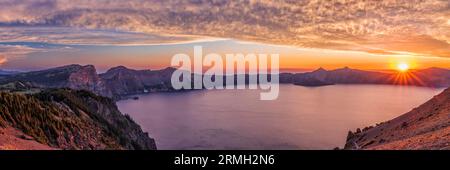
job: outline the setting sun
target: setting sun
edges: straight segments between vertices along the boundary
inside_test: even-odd
[[[397,65],[397,69],[402,72],[404,72],[408,71],[409,67],[409,65],[405,63],[401,63]]]

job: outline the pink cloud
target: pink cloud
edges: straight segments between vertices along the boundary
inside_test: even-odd
[[[7,58],[4,56],[0,55],[0,65],[1,65],[7,62]]]

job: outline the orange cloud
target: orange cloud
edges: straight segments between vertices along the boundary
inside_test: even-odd
[[[445,41],[436,39],[428,35],[411,35],[392,35],[388,36],[386,35],[374,37],[375,38],[371,39],[361,43],[369,46],[381,48],[386,50],[399,51],[404,51],[419,54],[436,56],[443,57],[450,57],[450,44]]]
[[[7,62],[7,58],[4,56],[0,55],[0,65],[1,65]]]

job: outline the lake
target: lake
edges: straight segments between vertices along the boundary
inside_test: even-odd
[[[389,120],[409,111],[423,103],[442,91],[442,89],[407,86],[377,85],[337,85],[317,87],[305,87],[285,84],[280,86],[279,99],[271,101],[259,101],[260,90],[201,90],[186,92],[162,93],[155,93],[139,96],[139,100],[124,100],[117,103],[122,113],[130,115],[156,142],[158,149],[332,149],[337,146],[342,148],[345,143],[347,132],[353,130]]]

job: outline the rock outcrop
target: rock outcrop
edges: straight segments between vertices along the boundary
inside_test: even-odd
[[[67,78],[67,84],[66,84],[61,87],[66,87],[74,89],[81,89],[93,91],[96,91],[99,85],[101,85],[101,80],[96,71],[95,67],[91,65],[86,65],[88,66],[82,66],[70,73]]]
[[[100,94],[107,96],[114,96],[115,98],[119,98],[122,96],[132,95],[158,91],[169,91],[173,90],[170,80],[171,76],[175,69],[170,67],[162,70],[150,71],[152,70],[137,70],[129,69],[123,66],[119,66],[110,69],[105,73],[99,75],[103,84],[103,88],[107,91],[101,91],[100,89]]]

